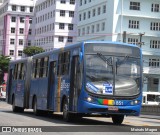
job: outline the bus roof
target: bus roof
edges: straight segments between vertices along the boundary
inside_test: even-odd
[[[33,57],[27,57],[25,58],[24,58],[16,60],[10,61],[10,64],[18,63],[25,62],[32,58]]]
[[[93,43],[94,45],[94,43],[105,44],[103,43],[110,44],[114,44],[128,46],[139,48],[137,45],[124,43],[120,42],[106,41],[83,41],[85,42],[81,42],[74,44],[68,45],[64,47],[60,48],[57,48],[51,51],[40,53],[33,56],[33,58],[42,57],[43,56],[47,56],[53,53],[54,52],[55,53],[60,51],[65,50],[71,49],[79,46],[82,45]]]

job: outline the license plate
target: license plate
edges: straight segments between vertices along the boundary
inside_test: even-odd
[[[118,111],[118,107],[114,106],[109,106],[108,109],[108,111]]]

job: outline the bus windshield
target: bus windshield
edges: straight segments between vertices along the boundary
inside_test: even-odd
[[[140,61],[139,59],[127,56],[111,56],[99,54],[86,54],[86,89],[92,93],[105,95],[124,96],[130,96],[135,95],[139,93],[140,71]]]

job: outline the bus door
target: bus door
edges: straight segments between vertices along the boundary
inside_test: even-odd
[[[79,87],[78,87],[80,82],[78,81],[79,75],[80,66],[79,63],[79,56],[73,56],[72,58],[71,67],[71,71],[70,82],[71,80],[70,84],[69,103],[69,107],[70,111],[72,111],[76,112],[77,110],[77,103],[78,99]]]
[[[48,109],[53,110],[54,106],[54,97],[55,87],[55,83],[56,69],[56,61],[52,61],[51,63],[50,61],[49,74],[49,79],[48,83],[49,81],[48,87],[49,85],[48,90],[48,94],[47,103],[47,107]]]
[[[9,71],[9,75],[8,86],[7,90],[8,88],[7,92],[8,100],[7,102],[9,103],[13,102],[11,100],[11,92],[12,84],[13,74],[12,76],[13,72],[12,74],[13,69],[10,69]]]

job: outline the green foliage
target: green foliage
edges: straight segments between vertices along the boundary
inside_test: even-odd
[[[0,85],[3,81],[4,73],[7,73],[8,71],[9,63],[11,58],[8,56],[0,55]]]
[[[28,47],[23,50],[23,53],[28,56],[32,56],[36,54],[44,52],[44,49],[40,47],[34,46],[30,46]]]

